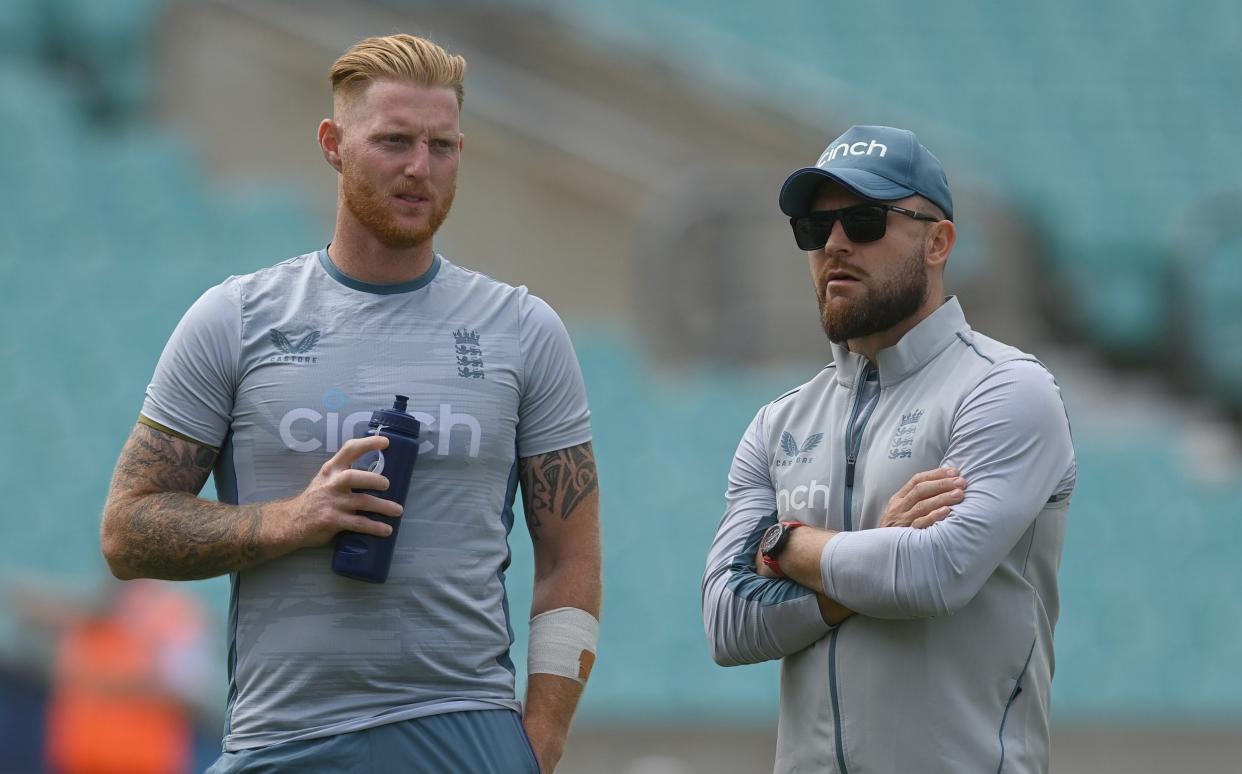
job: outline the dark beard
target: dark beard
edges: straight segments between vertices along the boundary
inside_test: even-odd
[[[388,197],[379,195],[361,176],[349,174],[346,168],[341,199],[357,219],[384,246],[391,249],[409,249],[429,241],[445,220],[454,199],[455,186],[448,191],[443,201],[434,203],[431,217],[426,226],[412,229],[400,227],[387,211]]]
[[[928,283],[926,272],[923,267],[924,252],[921,246],[908,256],[899,273],[882,286],[870,289],[868,295],[861,299],[840,299],[832,305],[826,297],[826,286],[816,284],[822,327],[831,342],[840,343],[882,332],[891,328],[915,314],[926,299]]]

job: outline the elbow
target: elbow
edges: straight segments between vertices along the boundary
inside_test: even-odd
[[[969,582],[967,578],[955,578],[953,582],[949,584],[945,592],[942,596],[939,615],[953,615],[968,605],[977,595],[982,585]]]
[[[120,559],[114,555],[105,550],[104,554],[105,560],[109,569],[114,578],[124,581],[137,579],[143,576],[133,570]]]
[[[928,599],[918,599],[904,611],[910,618],[921,619],[942,617],[951,615],[959,609],[946,599],[938,595],[934,596],[929,595]]]
[[[753,662],[745,659],[717,632],[713,633],[709,629],[708,636],[709,649],[713,660],[718,666],[725,667],[738,666]]]
[[[116,506],[110,499],[105,508],[101,523],[100,538],[101,551],[109,570],[116,579],[123,580],[131,580],[141,576],[127,563],[126,541],[119,523],[121,519]]]
[[[732,656],[725,639],[716,623],[717,616],[713,615],[705,606],[703,612],[704,629],[710,653],[713,660],[718,666],[735,666],[737,662]]]
[[[115,563],[109,562],[109,568],[114,578],[123,581],[134,580],[142,577],[141,575]]]
[[[954,615],[971,602],[979,591],[979,587],[962,577],[938,578],[923,589],[910,589],[905,596],[907,600],[904,612],[912,618],[933,618]]]
[[[716,664],[723,667],[731,667],[760,662],[767,659],[760,655],[748,656],[735,634],[731,634],[728,627],[724,625],[724,617],[713,610],[704,610],[704,627],[711,657]]]
[[[710,572],[702,584],[701,607],[704,629],[712,660],[719,666],[730,667],[763,662],[773,657],[762,653],[762,647],[752,639],[760,634],[758,621],[749,621],[737,606],[724,581],[726,571]]]
[[[131,580],[141,576],[127,565],[119,548],[113,543],[104,541],[101,546],[104,558],[110,572],[117,580]]]
[[[907,535],[909,552],[898,557],[894,602],[902,615],[914,618],[934,618],[954,615],[968,605],[976,597],[991,572],[986,571],[975,556],[949,550],[937,537],[935,529],[909,530]],[[924,538],[919,542],[914,542],[916,538]]]
[[[730,646],[730,642],[726,628],[722,625],[723,617],[719,608],[720,602],[710,576],[704,580],[702,588],[701,609],[705,634],[712,660],[718,665],[725,667],[734,666],[744,663],[738,659]]]
[[[741,660],[735,657],[730,651],[721,648],[717,646],[712,646],[712,656],[713,660],[718,666],[725,667],[731,667],[743,665],[747,662]]]

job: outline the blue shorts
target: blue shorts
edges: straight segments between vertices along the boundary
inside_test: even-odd
[[[208,770],[207,774],[270,774],[328,772],[335,774],[539,774],[539,767],[519,714],[510,709],[472,710],[438,714],[386,724],[343,734],[224,753]]]

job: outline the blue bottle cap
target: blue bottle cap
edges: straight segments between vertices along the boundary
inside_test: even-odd
[[[420,422],[405,411],[408,404],[408,397],[403,395],[396,395],[392,409],[377,410],[373,413],[369,423],[370,427],[375,428],[380,426],[393,429],[417,437],[420,431]]]

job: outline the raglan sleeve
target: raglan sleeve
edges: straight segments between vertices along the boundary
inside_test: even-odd
[[[875,617],[899,619],[950,615],[969,603],[1046,506],[1068,502],[1076,480],[1076,464],[1067,416],[1057,384],[1041,363],[1016,359],[997,365],[964,399],[955,413],[943,466],[958,468],[967,482],[965,498],[948,517],[926,529],[885,528],[839,533],[828,541],[821,555],[821,575],[826,595],[859,613]]]
[[[766,407],[755,416],[737,447],[728,478],[725,511],[710,549],[701,591],[704,626],[713,659],[724,667],[778,659],[804,649],[827,634],[832,627],[823,620],[815,593],[791,580],[762,577],[756,572],[755,557],[762,533],[777,520],[776,496],[770,474],[764,434]]]
[[[583,375],[569,335],[561,319],[547,303],[533,295],[525,294],[520,308],[519,347],[522,362],[521,375],[522,379],[517,428],[517,447],[519,457],[530,457],[586,443],[592,439],[590,413]]]
[[[188,310],[177,325],[164,348],[147,389],[139,421],[161,431],[182,437],[202,445],[218,449],[229,432],[237,380],[241,338],[240,291],[234,277],[206,291]]]

